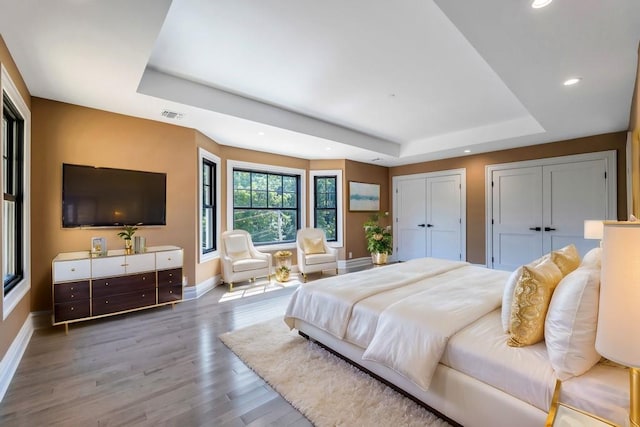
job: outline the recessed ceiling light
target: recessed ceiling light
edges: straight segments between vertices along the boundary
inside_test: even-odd
[[[579,77],[573,77],[575,78],[570,78],[566,80],[563,84],[566,86],[569,86],[574,85],[578,83],[583,79]]]
[[[549,5],[552,1],[553,0],[534,0],[531,5],[532,8],[536,9],[545,7]]]
[[[471,153],[471,150],[467,149],[466,150],[465,148],[464,153]]]
[[[259,137],[260,136],[264,136],[265,134],[265,133],[261,131],[262,132],[258,132]]]
[[[327,151],[333,150],[332,149],[332,147],[329,146],[324,149]]]

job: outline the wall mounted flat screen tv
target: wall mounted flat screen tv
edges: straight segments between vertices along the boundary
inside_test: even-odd
[[[141,225],[166,225],[166,173],[161,173],[67,164],[63,164],[62,205],[62,228],[111,226],[140,224]]]

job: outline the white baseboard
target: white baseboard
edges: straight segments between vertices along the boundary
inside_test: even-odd
[[[369,266],[373,263],[370,257],[362,257],[364,258],[359,258],[347,260],[338,260],[338,269],[354,269]]]
[[[195,286],[183,287],[183,299],[186,300],[196,299],[202,296],[211,290],[222,282],[220,275],[215,276],[197,284]]]
[[[16,337],[13,341],[7,352],[0,362],[0,402],[3,398],[18,367],[22,357],[27,347],[34,330],[34,318],[32,313],[30,313]]]

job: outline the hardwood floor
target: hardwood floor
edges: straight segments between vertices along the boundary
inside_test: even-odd
[[[228,295],[226,286],[218,286],[201,298],[177,304],[174,309],[163,307],[71,325],[67,337],[62,326],[36,330],[0,407],[0,422],[1,426],[169,426],[311,426],[310,422],[250,369],[217,338],[219,334],[282,315],[295,286],[235,299]],[[238,287],[237,292],[249,294],[257,291],[253,288]]]

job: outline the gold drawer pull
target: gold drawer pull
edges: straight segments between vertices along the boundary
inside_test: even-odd
[[[146,276],[143,276],[142,280],[146,280]]]
[[[74,295],[72,294],[69,296],[72,298],[74,298]]]
[[[107,300],[106,299],[105,304],[108,304],[110,302]]]
[[[172,273],[169,273],[169,277],[172,277],[173,276]]]
[[[72,287],[70,287],[70,290],[72,291],[75,289]]]
[[[128,263],[124,263],[126,264],[121,264],[121,266],[125,267],[129,265]]]
[[[74,309],[74,307],[72,307],[71,306],[70,311],[73,311]]]
[[[75,268],[71,268],[71,272],[75,272],[77,270]]]
[[[105,286],[109,286],[109,282],[105,282]]]
[[[167,260],[170,261],[173,259],[169,257]]]

